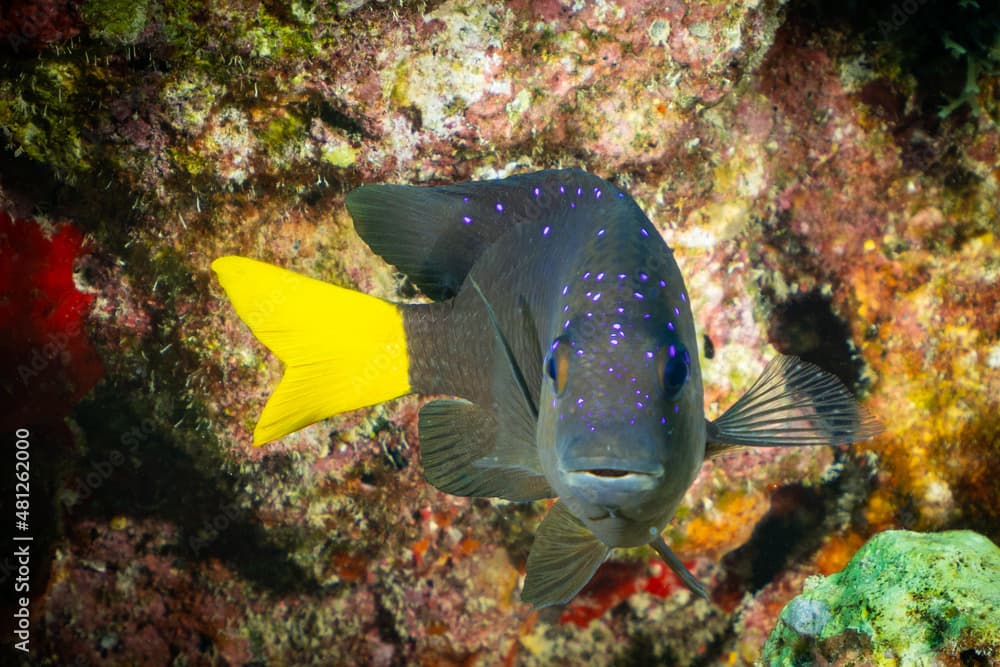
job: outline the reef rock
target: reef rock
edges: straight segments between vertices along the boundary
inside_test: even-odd
[[[825,578],[815,577],[806,581],[806,591],[787,604],[781,613],[778,624],[765,645],[762,660],[767,665],[825,664],[830,665],[965,665],[994,664],[1000,657],[1000,548],[972,530],[925,534],[907,531],[886,531],[874,537],[858,551],[843,571]]]

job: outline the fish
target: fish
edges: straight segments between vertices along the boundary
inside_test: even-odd
[[[211,265],[239,317],[285,365],[283,377],[265,405],[254,430],[253,445],[261,446],[330,416],[414,393],[435,397],[421,406],[417,420],[421,463],[426,481],[447,494],[525,502],[554,498],[529,552],[521,598],[536,608],[568,603],[587,583],[614,549],[650,545],[694,594],[707,599],[706,589],[667,545],[662,534],[706,460],[743,447],[838,445],[874,437],[882,426],[836,377],[796,357],[776,355],[744,395],[717,419],[707,421],[691,299],[672,251],[633,198],[610,182],[580,169],[555,169],[497,179],[432,186],[366,184],[346,194],[345,203],[359,235],[375,253],[402,272],[428,298],[422,303],[394,303],[245,257],[225,255]]]

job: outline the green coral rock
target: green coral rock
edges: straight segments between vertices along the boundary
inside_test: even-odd
[[[983,660],[1000,658],[1000,549],[985,537],[970,531],[955,531],[931,534],[887,530],[871,539],[852,559],[843,571],[825,578],[816,577],[807,582],[806,590],[783,608],[777,625],[765,645],[762,658],[763,665],[861,664],[894,665],[950,664],[958,656]]]
[[[111,43],[132,44],[136,41],[146,25],[148,1],[142,0],[89,0],[81,7],[81,15],[84,21],[95,35]]]

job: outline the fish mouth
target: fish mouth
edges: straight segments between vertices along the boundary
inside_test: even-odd
[[[661,485],[664,475],[664,468],[659,463],[600,459],[577,459],[564,466],[562,477],[573,494],[598,507],[615,508],[616,514],[623,507],[636,501],[640,494],[652,492]]]
[[[585,475],[606,480],[612,480],[633,477],[639,477],[662,478],[665,470],[661,464],[653,462],[630,461],[626,462],[605,458],[577,458],[563,462],[562,468],[564,472],[570,475]]]
[[[607,478],[616,478],[623,477],[630,474],[636,474],[631,471],[625,470],[602,468],[585,470],[575,471],[570,472],[581,472],[598,477]]]

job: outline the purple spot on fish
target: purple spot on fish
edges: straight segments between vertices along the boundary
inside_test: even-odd
[[[668,349],[669,357],[672,358],[676,356],[676,348],[675,346],[671,344]]]
[[[659,279],[659,285],[661,288],[665,288],[667,284],[666,281],[661,279],[660,281]]]
[[[679,309],[678,307],[674,307],[673,310],[675,314],[675,316],[679,316],[680,314]]]
[[[463,197],[463,202],[468,203],[469,201],[469,197],[465,196],[467,197]]]
[[[551,402],[552,408],[555,408],[557,404],[557,401],[554,397]]]
[[[568,304],[563,307],[563,311],[564,313],[568,312],[569,308],[569,306]]]
[[[621,324],[619,323],[613,323],[612,326],[612,328],[616,330],[620,330],[621,328]]]
[[[646,320],[651,319],[652,315],[650,313],[646,313],[644,314],[643,315],[643,319]]]
[[[472,218],[468,216],[463,216],[463,223],[467,225],[472,223]]]
[[[627,274],[623,273],[620,273],[616,275],[619,280],[625,280],[627,276]]]
[[[561,194],[565,194],[565,187],[561,185],[559,187],[559,191]]]
[[[570,207],[573,209],[575,209],[575,202],[570,201]]]
[[[643,405],[645,404],[640,401],[636,401],[635,404],[636,408],[641,409],[642,409],[646,406]]]
[[[578,356],[582,356],[584,354],[584,350],[582,349],[577,349],[576,351],[576,355]]]
[[[616,310],[617,313],[622,314],[624,313],[624,307],[617,307]]]
[[[681,292],[680,294],[680,298],[682,302],[686,302],[687,301],[686,296],[684,292]]]
[[[596,234],[596,237],[600,238],[601,237],[604,235],[606,230],[603,228],[602,228],[598,230]]]
[[[588,271],[584,273],[582,277],[583,280],[587,280],[590,276],[591,274],[592,273]]]
[[[577,196],[581,196],[582,194],[582,188],[578,187],[577,190]]]
[[[613,338],[609,340],[609,344],[617,346],[619,343],[620,342],[616,339]]]
[[[593,301],[596,302],[601,298],[601,294],[602,293],[598,292],[593,296]]]
[[[605,274],[604,272],[600,272],[596,275],[595,280],[600,281],[604,279]]]
[[[640,228],[640,234],[644,237],[648,237],[649,235],[648,231],[644,228]]]
[[[638,300],[644,300],[645,296],[640,292],[636,291],[633,294],[634,298]]]
[[[674,407],[674,412],[675,414],[679,413],[680,409],[680,408],[679,404],[675,404]]]
[[[563,328],[566,329],[570,326],[571,321],[570,319],[566,319],[564,323]]]
[[[593,313],[591,312],[587,312],[586,315],[587,318],[591,318],[593,315]]]
[[[504,208],[502,204],[503,203],[498,202],[496,205],[496,210],[499,212],[503,212]]]
[[[543,227],[542,234],[543,237],[547,237],[549,234],[551,230],[550,226],[546,225],[547,226]]]
[[[654,355],[654,352],[650,351],[645,351],[644,356],[648,359],[653,359]]]
[[[533,189],[533,193],[535,197],[539,197],[540,195],[540,188],[536,187]]]
[[[562,290],[562,295],[564,295],[565,296],[568,292],[569,286],[565,284]]]
[[[662,425],[666,425],[667,424],[667,420],[666,417],[661,417],[660,422]]]
[[[584,402],[584,398],[580,397],[581,398],[577,398],[576,402],[577,406],[583,406],[585,401]]]
[[[667,327],[670,331],[674,331],[675,330],[675,326],[673,322],[668,320]]]
[[[640,271],[638,274],[638,277],[641,282],[645,282],[648,278],[648,274],[645,273]]]
[[[602,191],[598,188],[594,188],[594,192],[595,196],[596,199],[600,199],[602,195]]]
[[[630,425],[634,425],[635,423],[634,417],[633,419],[630,419],[629,422]]]

